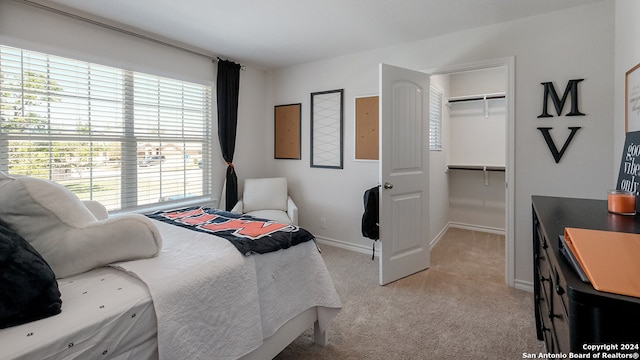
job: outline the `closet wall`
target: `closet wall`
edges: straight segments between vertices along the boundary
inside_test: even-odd
[[[482,229],[495,232],[503,232],[506,227],[505,179],[506,153],[506,100],[503,96],[507,88],[506,84],[507,76],[506,68],[492,68],[452,74],[449,75],[449,93],[445,95],[445,111],[448,111],[449,130],[448,153],[449,214],[450,222],[455,225]]]

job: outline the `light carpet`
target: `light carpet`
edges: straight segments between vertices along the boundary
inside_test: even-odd
[[[314,344],[311,329],[299,337],[277,356],[275,360],[307,359],[523,359],[523,353],[538,353],[544,351],[544,345],[536,339],[533,299],[533,293],[508,287],[505,283],[504,236],[480,232],[450,228],[431,252],[431,268],[384,286],[378,286],[378,258],[372,261],[370,256],[330,246],[322,246],[323,256],[343,304],[343,309],[330,325],[328,345],[323,347]]]

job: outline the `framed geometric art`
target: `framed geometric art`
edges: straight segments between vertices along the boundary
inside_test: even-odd
[[[311,93],[311,118],[310,116],[311,127],[310,131],[311,137],[311,161],[310,166],[314,167],[343,169],[343,89],[334,90]]]
[[[274,106],[274,159],[301,159],[301,103],[296,104],[280,105]]]

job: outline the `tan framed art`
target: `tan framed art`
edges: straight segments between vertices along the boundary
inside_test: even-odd
[[[626,72],[625,81],[625,118],[626,122],[625,131],[627,132],[640,131],[640,63]]]
[[[355,160],[379,160],[379,96],[364,96],[355,98]]]
[[[274,106],[274,131],[275,135],[274,142],[274,159],[301,159],[301,103],[296,104],[280,105]]]

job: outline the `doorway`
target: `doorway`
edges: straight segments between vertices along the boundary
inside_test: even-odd
[[[444,67],[424,71],[432,75],[432,85],[443,92],[443,150],[439,153],[431,152],[431,209],[446,209],[446,215],[437,218],[438,212],[432,210],[430,221],[432,229],[443,229],[456,227],[505,235],[505,281],[508,286],[514,287],[514,189],[513,185],[514,173],[514,98],[514,58],[510,57],[470,64]],[[432,238],[437,239],[441,235],[433,234]]]

